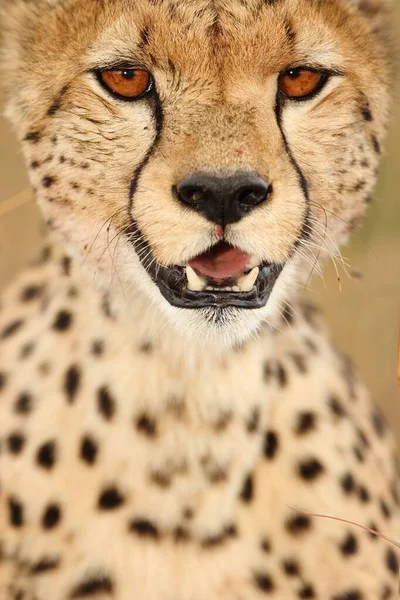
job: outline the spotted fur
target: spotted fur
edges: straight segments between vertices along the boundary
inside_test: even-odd
[[[323,257],[333,254],[363,217],[373,188],[387,121],[389,69],[385,26],[389,4],[383,0],[183,0],[102,0],[1,0],[4,29],[3,71],[8,115],[21,142],[35,194],[47,225],[47,244],[40,258],[2,295],[0,319],[0,600],[132,599],[145,600],[238,600],[314,598],[324,600],[387,600],[396,597],[398,559],[395,551],[376,536],[346,524],[309,515],[317,513],[354,521],[393,537],[399,534],[399,474],[395,444],[385,420],[372,404],[350,361],[333,347],[318,312],[303,302],[298,286]],[[273,183],[272,199],[226,230],[227,240],[263,261],[286,263],[266,308],[257,310],[225,309],[183,310],[167,304],[146,269],[147,251],[161,265],[183,265],[219,240],[212,222],[178,204],[171,191],[176,182],[197,171],[256,171]],[[92,70],[111,66],[116,60],[143,63],[154,75],[157,87],[151,97],[130,104],[116,99],[100,86]],[[316,97],[299,104],[277,96],[277,74],[293,64],[306,64],[331,69],[331,79]]]

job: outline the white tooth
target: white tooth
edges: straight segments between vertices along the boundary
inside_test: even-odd
[[[252,290],[260,271],[259,267],[255,267],[250,273],[239,278],[237,282],[241,292],[249,292]]]
[[[234,286],[232,289],[233,292],[239,292],[241,291],[239,286]]]
[[[197,274],[189,265],[186,268],[186,273],[188,281],[188,286],[189,290],[194,291],[203,291],[206,285],[206,281],[205,281],[200,277]]]
[[[210,286],[207,286],[206,289],[208,291],[214,291],[214,288]]]

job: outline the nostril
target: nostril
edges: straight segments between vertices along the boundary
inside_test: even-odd
[[[183,202],[190,205],[194,206],[198,205],[203,202],[207,199],[207,190],[199,186],[193,186],[183,185],[178,187],[174,186],[174,191],[178,198]]]
[[[264,185],[250,186],[240,189],[236,197],[238,203],[244,206],[253,207],[258,205],[267,200],[272,193],[272,184],[268,185]]]

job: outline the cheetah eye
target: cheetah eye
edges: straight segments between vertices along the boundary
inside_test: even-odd
[[[128,68],[126,69],[114,69],[104,70],[98,73],[99,80],[104,87],[114,95],[127,100],[135,100],[141,98],[152,90],[154,83],[151,74],[146,70],[138,68]]]
[[[291,99],[304,100],[311,97],[321,90],[328,79],[327,73],[303,67],[299,67],[286,70],[280,74],[278,82],[279,89],[287,98]]]

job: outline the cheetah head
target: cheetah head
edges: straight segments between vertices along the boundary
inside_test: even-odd
[[[275,314],[283,301],[323,256],[337,252],[337,246],[362,219],[373,188],[387,113],[387,64],[383,25],[388,4],[383,0],[217,0],[103,0],[2,0],[5,29],[3,72],[7,96],[7,113],[21,139],[36,197],[49,226],[57,232],[73,256],[85,266],[101,288],[123,296],[126,303],[145,297],[186,335],[223,343],[239,343]]]

